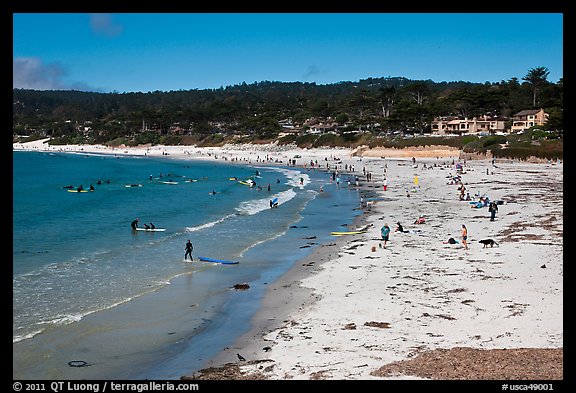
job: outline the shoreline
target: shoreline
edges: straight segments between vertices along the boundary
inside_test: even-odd
[[[183,292],[184,288],[190,280],[189,274],[176,277],[171,281],[171,285],[161,289],[151,298],[147,296],[145,298],[139,297],[132,302],[120,305],[117,310],[113,310],[101,316],[98,313],[88,316],[70,329],[75,332],[79,330],[86,329],[91,324],[102,325],[104,321],[108,321],[114,318],[114,316],[124,315],[123,320],[128,314],[133,321],[132,329],[138,329],[136,319],[133,310],[141,310],[147,302],[151,302],[155,304],[168,301],[171,293],[180,298],[179,292]],[[63,149],[63,154],[84,154],[109,155],[111,152],[82,147],[82,151],[81,149],[69,146]],[[84,374],[85,370],[90,372],[91,368],[80,368],[71,375],[78,375],[79,378],[90,378],[90,374]],[[152,369],[152,374],[148,374],[145,372],[136,372],[136,378],[142,378],[147,379],[152,375],[163,375]],[[257,163],[248,164],[239,160],[238,162],[229,162],[232,164],[236,163],[244,166],[253,167],[265,166],[267,164]],[[171,158],[181,160],[191,159],[196,157],[183,156],[176,154],[172,154],[169,158],[163,157],[167,159]],[[123,155],[127,157],[142,156],[138,152],[129,151]],[[25,347],[27,351],[33,350],[33,344],[26,342],[20,345]],[[258,303],[262,300],[258,289],[253,302]],[[61,338],[57,339],[59,347],[63,345],[64,340]],[[224,340],[222,347],[226,344],[226,336],[223,332],[221,335]],[[15,149],[36,152],[40,152],[35,149]],[[170,360],[159,358],[162,364]],[[114,373],[110,375],[123,375],[127,376],[129,374],[120,374]],[[305,173],[307,173],[301,168],[294,168]],[[169,378],[177,378],[181,375],[174,375]],[[174,327],[171,327],[166,330],[175,331]],[[281,164],[269,166],[276,166],[287,167]],[[52,153],[51,149],[43,153]],[[90,342],[94,343],[94,338],[90,338]],[[104,347],[111,347],[107,343]],[[187,370],[184,366],[183,373]],[[189,307],[183,307],[185,311]],[[151,330],[148,334],[154,334]],[[220,347],[215,351],[220,351]],[[51,337],[55,338],[52,333]],[[144,328],[138,330],[145,330]]]
[[[486,374],[468,372],[457,377],[440,369],[455,357],[440,360],[434,371],[398,367],[391,375],[384,372],[384,367],[416,360],[437,350],[458,352],[458,348],[485,350],[497,356],[487,362],[506,364],[498,351],[502,349],[528,349],[519,360],[550,350],[557,354],[540,367],[549,373],[538,379],[562,379],[563,330],[562,325],[563,268],[562,219],[563,214],[562,189],[563,166],[508,161],[492,167],[487,160],[479,160],[465,166],[464,183],[470,192],[488,193],[492,199],[505,199],[496,220],[497,229],[491,229],[487,212],[469,208],[466,202],[458,201],[454,187],[445,186],[445,175],[456,172],[453,167],[435,167],[427,171],[413,168],[408,158],[351,157],[349,150],[334,149],[267,152],[252,146],[245,150],[186,147],[157,147],[153,152],[214,160],[213,155],[229,156],[256,165],[275,165],[251,160],[269,154],[287,158],[297,152],[299,163],[328,155],[341,158],[341,164],[363,165],[374,173],[375,181],[362,185],[363,190],[373,189],[386,201],[376,201],[356,219],[355,226],[361,222],[373,225],[366,234],[335,239],[336,246],[320,247],[285,273],[267,289],[260,308],[253,318],[250,330],[209,362],[210,367],[181,379],[495,379]],[[424,212],[429,220],[422,234],[392,234],[389,249],[370,251],[378,242],[379,228],[385,219],[393,229],[397,219],[413,231],[412,219],[419,212]],[[449,234],[457,239],[461,222],[470,223],[470,251],[463,250],[461,245],[449,246],[440,244]],[[477,242],[483,236],[495,237],[500,244],[496,248],[483,249]],[[421,176],[419,190],[406,199],[415,172]],[[521,375],[522,363],[510,364],[512,379],[531,379]],[[382,192],[383,164],[388,169],[389,191]],[[450,158],[418,158],[418,164],[435,164]],[[144,148],[126,148],[126,152],[142,155]],[[468,360],[480,362],[481,357],[468,353]],[[239,363],[235,353],[241,353],[248,361]],[[85,146],[78,152],[99,151]],[[345,247],[354,242],[354,252]]]
[[[266,347],[273,343],[264,337],[270,333],[281,328],[288,320],[293,313],[313,305],[317,299],[312,289],[303,287],[299,285],[302,280],[322,270],[324,265],[337,257],[341,248],[349,241],[344,237],[336,237],[334,241],[320,246],[306,258],[296,261],[292,267],[268,287],[264,295],[259,309],[251,319],[251,327],[247,332],[235,340],[233,344],[226,348],[219,354],[208,362],[202,370],[192,370],[180,378],[194,380],[198,374],[205,374],[207,370],[228,365],[237,361],[236,353],[240,352],[248,360],[258,356],[263,356]],[[354,220],[352,227],[356,228],[361,227],[365,224],[366,216],[366,210]]]

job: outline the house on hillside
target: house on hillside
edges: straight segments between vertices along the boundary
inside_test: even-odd
[[[541,126],[545,124],[548,118],[549,114],[545,112],[542,108],[539,109],[523,110],[513,115],[513,124],[512,122],[511,132],[515,132],[524,131],[534,126]]]
[[[338,125],[330,116],[325,119],[319,119],[314,117],[306,120],[303,124],[306,134],[315,134],[334,133],[338,130]]]
[[[444,135],[448,134],[463,135],[480,135],[491,134],[499,132],[504,132],[507,119],[502,117],[493,117],[486,115],[484,115],[478,118],[474,116],[471,120],[467,118],[461,119],[455,116],[446,116],[438,117],[433,120],[431,125],[432,133],[436,135]]]
[[[298,124],[293,123],[292,118],[286,118],[288,119],[279,120],[278,123],[281,126],[282,130],[279,134],[279,137],[282,137],[290,135],[299,135],[303,130],[303,128]]]

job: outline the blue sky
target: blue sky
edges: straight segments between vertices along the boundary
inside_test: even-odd
[[[69,89],[104,92],[140,92],[219,88],[231,85],[264,81],[333,83],[380,77],[403,77],[416,80],[488,82],[497,82],[515,77],[521,80],[532,67],[548,67],[550,83],[563,78],[563,13],[245,13],[129,13],[107,14],[57,13],[13,13],[13,87],[35,89]]]

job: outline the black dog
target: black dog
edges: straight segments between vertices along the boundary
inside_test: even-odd
[[[491,247],[493,247],[495,245],[499,246],[499,244],[495,241],[492,239],[483,239],[478,242],[483,244],[483,248],[485,248],[489,245]]]

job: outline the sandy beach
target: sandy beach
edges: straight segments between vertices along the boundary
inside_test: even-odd
[[[301,149],[271,145],[206,148],[187,146],[168,146],[113,148],[86,145],[50,147],[41,141],[13,145],[13,150],[60,151],[129,155],[169,156],[173,158],[215,160],[266,165],[287,165],[289,159],[296,159],[296,166],[307,167],[312,163],[328,170],[351,171],[360,177],[359,187],[379,196],[365,201],[364,211],[355,224],[357,228],[369,226],[365,233],[335,237],[333,243],[324,245],[270,287],[262,308],[254,318],[252,330],[212,361],[208,369],[192,372],[185,379],[354,380],[422,379],[525,380],[563,380],[563,162],[528,163],[511,160],[463,160],[455,150],[372,151],[343,149]],[[500,202],[495,220],[491,221],[487,207],[478,208],[459,198],[459,183],[450,184],[457,171],[456,164],[461,164],[460,179],[474,202],[484,195]],[[385,223],[392,229],[385,248],[379,231]],[[468,231],[468,250],[462,244],[461,230],[464,223]],[[485,246],[478,241],[491,238],[496,244]],[[407,232],[395,232],[398,221]],[[424,216],[425,223],[415,224],[419,216]],[[447,243],[453,237],[458,243]]]

